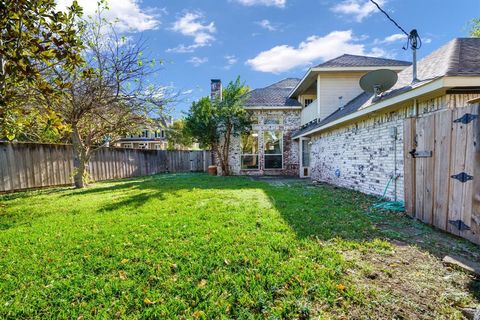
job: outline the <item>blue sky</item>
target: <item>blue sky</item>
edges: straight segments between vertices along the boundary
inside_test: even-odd
[[[371,55],[406,60],[411,60],[411,52],[402,50],[405,40],[399,35],[400,31],[366,0],[201,0],[110,0],[110,17],[119,19],[120,29],[134,38],[140,36],[147,42],[146,55],[165,60],[164,68],[150,80],[159,84],[172,86],[174,90],[183,93],[182,101],[173,106],[172,115],[179,117],[187,110],[192,101],[209,94],[210,78],[221,78],[224,84],[239,75],[252,88],[262,87],[287,77],[302,77],[308,67],[344,53]],[[480,0],[378,0],[384,9],[408,31],[415,27],[423,40],[423,45],[418,56],[423,57],[455,37],[467,36],[467,22],[480,14]],[[78,0],[88,14],[96,6],[96,0]],[[56,0],[63,4],[70,0]]]

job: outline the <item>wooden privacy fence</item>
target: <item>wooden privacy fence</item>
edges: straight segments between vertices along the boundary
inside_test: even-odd
[[[54,186],[69,185],[73,184],[73,150],[71,145],[22,143],[0,143],[0,192],[4,192]],[[206,171],[211,162],[211,151],[175,151],[105,148],[100,148],[94,152],[88,164],[89,180],[96,181],[149,175],[168,172],[189,172]]]
[[[408,213],[424,222],[451,233],[468,239],[480,245],[480,124],[479,113],[480,105],[473,105],[462,108],[450,110],[444,110],[418,118],[406,119],[404,124],[405,196],[406,208]]]

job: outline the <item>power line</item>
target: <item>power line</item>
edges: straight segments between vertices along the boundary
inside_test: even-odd
[[[418,49],[420,48],[422,44],[421,39],[416,29],[414,29],[409,33],[404,30],[393,18],[391,18],[387,12],[383,10],[377,2],[373,0],[369,1],[374,4],[393,24],[407,36],[407,43],[405,47],[402,48],[406,51],[409,47],[413,49]]]
[[[386,16],[392,23],[394,23],[396,27],[402,31],[408,38],[409,34],[409,33],[406,32],[394,19],[389,16],[387,12],[382,9],[378,3],[373,0],[369,0]]]

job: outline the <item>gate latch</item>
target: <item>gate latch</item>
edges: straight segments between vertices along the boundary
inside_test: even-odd
[[[433,152],[431,151],[418,151],[415,149],[414,149],[409,152],[411,154],[412,158],[428,158],[433,156]]]
[[[467,182],[468,181],[473,180],[474,177],[464,172],[462,172],[455,175],[453,175],[450,177],[458,180],[463,183]]]

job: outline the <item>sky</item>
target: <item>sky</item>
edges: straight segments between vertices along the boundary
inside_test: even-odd
[[[146,46],[144,55],[164,62],[159,72],[151,76],[150,82],[168,87],[181,95],[177,102],[169,108],[171,115],[179,119],[188,109],[192,102],[210,94],[210,79],[221,79],[224,85],[238,76],[252,89],[264,87],[282,79],[290,77],[301,78],[310,67],[345,53],[383,57],[411,61],[411,51],[402,49],[406,41],[400,30],[367,0],[135,0],[109,0],[108,19],[116,19],[118,30],[131,38],[141,37]],[[416,27],[424,44],[417,54],[421,58],[456,37],[468,36],[468,21],[480,15],[480,0],[377,0],[378,4],[408,32]],[[87,14],[95,12],[97,0],[77,0]],[[58,6],[64,6],[72,0],[57,0]]]

